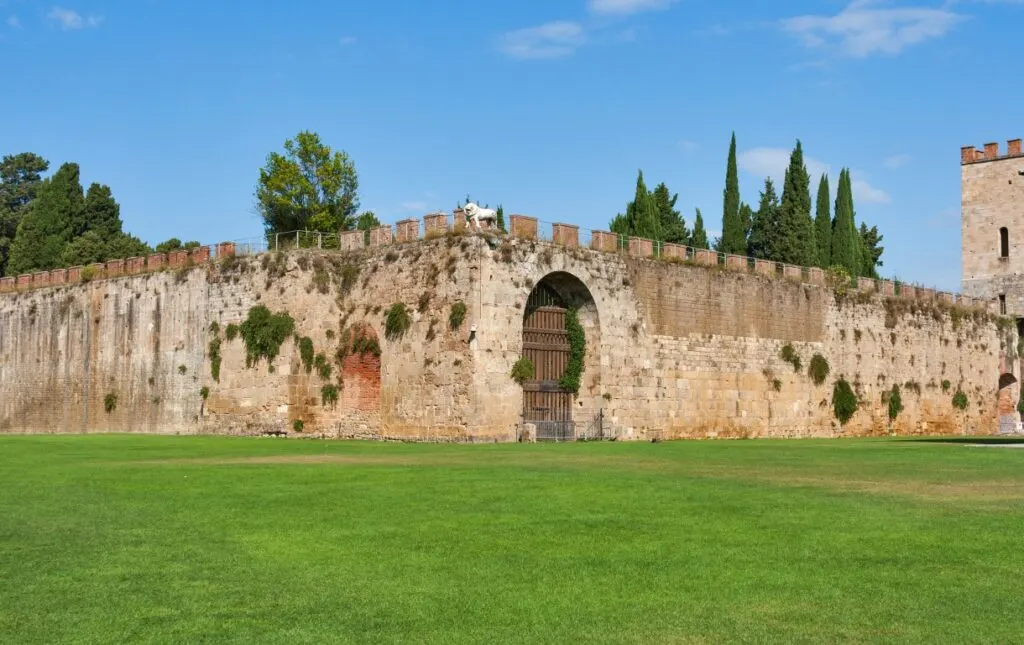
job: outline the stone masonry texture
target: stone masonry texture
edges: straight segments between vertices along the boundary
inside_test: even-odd
[[[523,390],[508,374],[522,352],[523,311],[530,293],[543,282],[577,309],[587,338],[584,372],[573,412],[579,428],[600,424],[605,435],[628,438],[824,437],[889,434],[994,434],[1017,400],[1016,327],[982,310],[854,291],[838,296],[828,288],[778,276],[684,262],[657,260],[524,239],[448,234],[434,238],[347,251],[273,253],[0,295],[0,432],[295,433],[295,421],[303,421],[302,436],[439,441],[515,441],[521,421]],[[225,338],[228,325],[240,325],[256,304],[294,317],[297,337],[308,336],[333,367],[327,379],[303,366],[296,341],[287,338],[274,362],[246,366],[244,340]],[[835,419],[831,402],[833,386],[844,377],[859,395],[860,409],[845,427]],[[358,328],[379,342],[380,355],[338,353],[339,344]],[[405,304],[411,323],[403,335],[387,337],[384,315],[396,303]],[[882,394],[899,384],[905,409],[891,425]],[[831,370],[824,383],[815,386],[806,369],[815,353],[825,358]],[[220,380],[211,374],[210,340],[220,339]],[[460,302],[468,308],[464,322],[454,330],[448,322],[453,305]],[[787,344],[802,359],[799,372],[781,357]],[[951,397],[959,388],[968,396],[967,410],[954,409]],[[324,405],[323,386],[338,386],[338,403]],[[117,399],[108,412],[103,401]]]

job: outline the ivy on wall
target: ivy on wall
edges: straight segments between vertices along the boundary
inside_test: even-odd
[[[586,343],[585,331],[579,321],[578,313],[575,308],[571,308],[566,311],[566,329],[570,346],[570,352],[567,367],[559,381],[560,385],[575,394],[579,392],[581,377],[583,372]]]

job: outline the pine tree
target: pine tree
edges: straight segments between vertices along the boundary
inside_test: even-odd
[[[708,249],[709,247],[708,239],[700,209],[697,207],[693,232],[689,244],[689,246],[699,249]]]
[[[65,246],[72,237],[72,228],[74,219],[82,208],[84,200],[78,163],[65,163],[39,187],[36,199],[19,224],[15,238],[11,246],[8,267],[8,275],[60,267],[60,258]]]
[[[878,231],[877,226],[872,226],[870,229],[862,222],[859,230],[864,254],[862,264],[864,268],[864,275],[878,280],[879,276],[877,268],[883,265],[881,258],[884,248],[880,244],[883,238]]]
[[[744,202],[741,202],[739,213],[739,217],[743,233],[743,249],[746,249],[752,226],[754,214],[752,208]]]
[[[33,153],[20,153],[15,155],[5,155],[0,161],[0,276],[6,275],[5,271],[11,245],[16,234],[18,225],[34,199],[42,182],[42,175],[49,167],[48,161]]]
[[[689,238],[689,234],[684,219],[679,211],[674,208],[678,198],[678,194],[671,194],[666,184],[662,182],[655,188],[652,195],[659,217],[661,241],[679,244],[686,244]]]
[[[78,237],[89,231],[96,231],[104,241],[110,241],[122,233],[122,226],[119,204],[113,198],[111,189],[107,186],[94,183],[89,186],[82,209],[73,216],[73,236]]]
[[[831,253],[831,245],[832,223],[830,208],[830,193],[829,182],[827,174],[822,174],[817,193],[815,227],[816,241],[818,248],[818,257],[817,266],[824,268],[830,267]]]
[[[841,170],[835,203],[835,213],[832,230],[830,266],[840,266],[844,268],[854,277],[861,274],[861,267],[858,259],[859,253],[859,236],[854,224],[854,219],[850,177],[848,169]]]
[[[759,209],[754,213],[747,252],[751,256],[762,259],[775,259],[778,244],[779,214],[780,207],[778,197],[771,179],[767,177],[764,182],[764,187],[760,194]]]
[[[742,222],[740,216],[740,196],[736,152],[736,138],[734,132],[731,139],[727,164],[726,185],[723,194],[723,207],[722,234],[720,248],[721,252],[736,254],[744,254],[746,245]]]
[[[803,160],[802,144],[798,140],[790,158],[790,164],[786,172],[781,204],[779,211],[779,227],[774,256],[769,258],[775,261],[805,266],[817,265],[818,253],[811,216],[811,203],[809,185],[810,178]]]

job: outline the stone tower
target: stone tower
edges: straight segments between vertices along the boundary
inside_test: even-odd
[[[1006,153],[1001,155],[998,142],[986,144],[983,151],[971,146],[961,148],[962,204],[962,294],[979,299],[998,302],[1001,313],[1024,319],[1024,155],[1021,138],[1008,141]]]

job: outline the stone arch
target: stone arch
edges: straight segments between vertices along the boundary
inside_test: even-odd
[[[542,422],[550,416],[553,425],[549,430],[554,433],[571,433],[576,436],[592,432],[600,409],[601,335],[600,318],[596,301],[590,290],[579,277],[565,271],[554,271],[543,276],[533,287],[528,297],[523,316],[523,355],[546,363],[536,366],[535,378],[524,384],[523,419],[526,423]],[[574,308],[586,337],[586,348],[579,392],[574,395],[565,392],[557,383],[568,357],[568,339],[564,332],[564,311]],[[556,426],[555,422],[571,422],[571,425]]]

